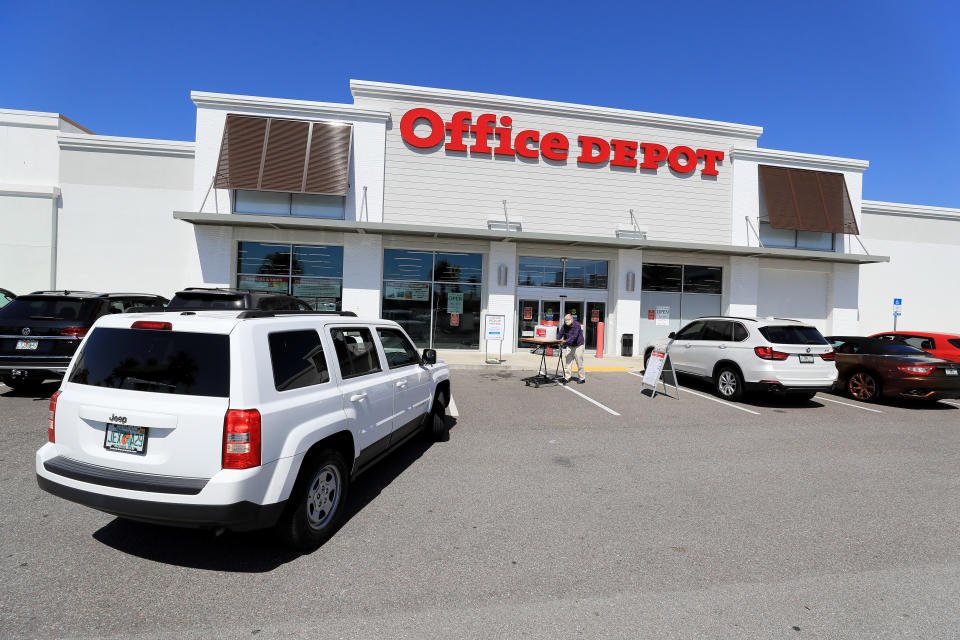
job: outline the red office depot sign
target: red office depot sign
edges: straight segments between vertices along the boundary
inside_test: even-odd
[[[433,110],[425,108],[414,108],[404,114],[400,127],[402,139],[413,147],[427,149],[444,144],[445,150],[528,158],[542,157],[554,161],[567,161],[570,150],[570,141],[564,134],[557,132],[541,133],[535,130],[524,130],[514,133],[510,116],[498,117],[494,114],[486,113],[479,115],[474,123],[472,113],[467,111],[455,112],[447,123]],[[575,161],[587,165],[609,162],[611,166],[657,170],[665,163],[675,172],[683,174],[692,173],[697,170],[699,160],[704,160],[700,175],[717,176],[716,162],[724,160],[724,151],[678,146],[669,149],[659,143],[581,136],[576,137],[580,152]],[[421,136],[415,130],[415,125],[422,120],[430,126]],[[474,133],[474,141],[468,145],[464,140],[464,133]]]

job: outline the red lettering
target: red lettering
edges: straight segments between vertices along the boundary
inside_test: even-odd
[[[671,169],[680,173],[689,173],[695,171],[697,166],[697,157],[695,153],[691,148],[684,146],[677,146],[672,149],[669,154],[668,163]],[[682,154],[686,157],[686,161],[683,165],[679,159]]]
[[[539,132],[531,130],[524,130],[517,134],[514,145],[516,150],[517,155],[527,158],[537,158],[540,152],[535,148],[528,147],[529,142],[539,143]]]
[[[469,130],[469,124],[472,119],[472,113],[465,111],[455,112],[450,121],[446,125],[446,131],[450,131],[450,141],[446,143],[445,148],[446,150],[463,152],[467,151],[467,147],[463,142],[463,133]]]
[[[440,144],[445,139],[445,132],[443,120],[436,112],[425,108],[416,108],[406,112],[401,121],[401,134],[403,139],[412,146],[419,148],[429,148]],[[423,118],[430,123],[431,129],[430,134],[425,137],[418,137],[414,130],[415,123]]]
[[[644,169],[658,169],[661,162],[667,160],[668,156],[668,149],[662,145],[654,143],[648,143],[644,142],[639,145],[643,152],[643,161],[639,166]]]
[[[499,145],[494,151],[494,155],[510,156],[514,156],[514,150],[511,146],[511,129],[509,128],[512,124],[512,119],[508,116],[504,116],[499,119],[502,126],[495,129],[495,133],[499,138]]]
[[[605,139],[588,136],[578,136],[578,142],[581,146],[581,151],[580,155],[577,159],[577,163],[592,164],[598,164],[608,160],[610,153],[610,145]],[[597,153],[593,154],[596,147]]]
[[[638,148],[638,143],[634,141],[630,141],[614,139],[610,141],[613,148],[613,157],[610,165],[624,167],[637,167],[636,153]]]
[[[551,132],[544,135],[541,141],[541,153],[545,159],[558,161],[562,161],[567,159],[569,144],[567,137],[562,134],[555,132]]]
[[[715,176],[719,173],[716,168],[716,161],[724,161],[724,152],[715,150],[697,149],[696,154],[698,158],[704,158],[704,167],[700,174],[705,175]]]
[[[488,144],[488,135],[494,131],[491,125],[495,125],[496,121],[496,115],[492,114],[481,114],[477,120],[477,124],[470,127],[470,129],[475,135],[474,143],[470,147],[471,153],[483,153],[488,154],[492,152],[491,148]]]

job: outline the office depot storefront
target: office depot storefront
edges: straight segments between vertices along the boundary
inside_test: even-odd
[[[296,294],[322,309],[344,309],[398,320],[422,346],[483,351],[484,316],[503,315],[507,354],[538,324],[551,324],[569,312],[584,323],[589,350],[596,348],[602,322],[604,352],[617,354],[632,343],[633,356],[646,341],[703,314],[802,318],[833,334],[888,328],[876,300],[889,294],[869,271],[892,267],[885,256],[910,255],[896,274],[918,269],[919,239],[886,240],[897,221],[912,229],[935,214],[946,242],[953,243],[953,210],[861,202],[864,161],[762,149],[759,127],[599,107],[352,80],[353,105],[194,92],[197,113],[195,142],[127,139],[56,129],[57,193],[56,240],[39,253],[55,257],[45,281],[29,288],[145,289],[166,295],[187,285],[252,287]],[[141,238],[130,269],[119,270],[90,247]],[[888,254],[872,249],[864,227],[882,229]],[[933,291],[921,305],[936,313]],[[864,296],[870,299],[871,316],[860,313]]]

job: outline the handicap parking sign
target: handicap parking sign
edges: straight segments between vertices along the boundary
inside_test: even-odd
[[[901,306],[902,304],[902,299],[900,298],[894,298],[894,300],[893,304],[896,306]]]

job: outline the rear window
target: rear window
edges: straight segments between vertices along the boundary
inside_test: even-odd
[[[957,348],[960,349],[960,339],[948,339],[947,341],[952,345]]]
[[[228,397],[230,364],[229,351],[229,336],[221,334],[192,333],[160,330],[97,328],[91,333],[79,354],[69,382],[100,387],[196,396]]]
[[[928,356],[929,354],[922,350],[902,343],[890,342],[870,342],[869,348],[871,353],[881,355],[897,355],[920,356]]]
[[[244,309],[244,297],[241,295],[228,295],[195,293],[183,294],[177,293],[168,306],[171,308],[192,308],[215,309]]]
[[[770,342],[776,344],[807,345],[824,345],[828,344],[826,340],[822,335],[815,327],[791,325],[779,326],[773,326],[759,327],[760,333]]]
[[[68,297],[45,297],[19,296],[0,309],[0,318],[6,318],[56,320],[88,320],[93,310],[99,304],[98,300],[86,300]]]

